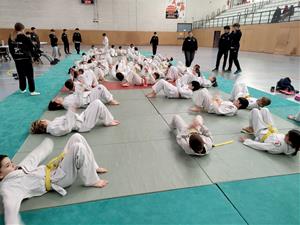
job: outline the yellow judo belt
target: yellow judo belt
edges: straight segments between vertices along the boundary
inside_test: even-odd
[[[269,125],[268,130],[268,132],[262,137],[260,141],[263,142],[270,136],[273,134],[278,132],[278,130],[271,125]]]
[[[64,152],[61,153],[61,154],[54,158],[50,160],[48,164],[46,165],[45,170],[45,186],[47,191],[50,191],[52,189],[51,186],[51,171],[52,171],[58,168],[60,162],[63,160],[64,156]]]

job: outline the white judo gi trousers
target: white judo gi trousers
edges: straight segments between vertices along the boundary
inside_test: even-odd
[[[81,132],[85,132],[89,131],[97,124],[99,120],[102,120],[105,126],[106,125],[110,125],[113,120],[113,116],[112,115],[104,104],[98,99],[97,99],[90,103],[90,104],[86,109],[80,116],[83,120],[83,121],[80,126],[78,131]]]
[[[55,184],[62,187],[67,187],[73,184],[79,175],[79,177],[85,186],[90,186],[95,184],[100,179],[96,171],[99,167],[95,160],[93,152],[86,140],[83,136],[77,133],[71,136],[66,145],[64,149],[64,159],[61,161],[57,170],[61,170],[66,174],[62,179],[58,180]],[[53,178],[55,180],[55,174]]]
[[[177,87],[176,87],[168,82],[164,80],[158,80],[155,85],[152,86],[153,91],[157,94],[158,93],[162,90],[163,90],[165,96],[169,98],[179,98],[179,93]]]
[[[208,112],[210,111],[210,107],[212,103],[212,97],[211,95],[206,88],[204,88],[194,92],[193,99],[194,104],[198,107],[200,107],[204,109],[204,110]]]
[[[255,137],[261,139],[263,135],[265,135],[268,131],[268,127],[274,125],[274,123],[272,119],[272,116],[269,110],[270,109],[265,108],[259,109],[256,108],[251,110],[250,115],[249,126],[253,128]]]

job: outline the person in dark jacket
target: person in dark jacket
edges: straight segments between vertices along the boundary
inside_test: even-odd
[[[157,47],[159,43],[159,39],[157,35],[157,32],[154,32],[154,35],[152,37],[150,41],[150,45],[152,45],[152,49],[153,55],[156,55],[157,49]]]
[[[59,61],[58,59],[61,55],[59,50],[58,47],[58,39],[55,33],[55,31],[56,30],[52,29],[51,28],[49,36],[50,40],[50,42],[52,49],[52,55],[54,59],[54,60]]]
[[[188,32],[188,37],[186,38],[185,39],[182,46],[182,51],[184,52],[185,56],[185,61],[186,67],[190,67],[192,62],[194,58],[195,52],[197,51],[198,47],[197,39],[194,37],[191,31]]]
[[[218,71],[219,67],[220,61],[223,55],[224,55],[223,66],[223,71],[225,71],[226,64],[228,56],[228,52],[230,48],[231,43],[230,36],[230,26],[225,26],[224,28],[224,32],[221,36],[219,41],[219,45],[218,48],[219,48],[217,56],[216,67],[211,71]]]
[[[68,30],[64,29],[63,28],[63,32],[61,36],[61,39],[64,45],[64,48],[65,54],[71,54],[69,50],[69,42],[68,37],[66,31]]]
[[[240,46],[240,40],[242,36],[242,32],[240,30],[240,24],[236,23],[234,24],[233,25],[233,30],[230,35],[231,43],[230,47],[229,66],[226,72],[231,72],[233,61],[237,69],[234,74],[238,74],[238,73],[242,72],[239,62],[238,58],[238,54]]]
[[[75,48],[75,49],[77,52],[77,54],[80,54],[80,45],[82,41],[81,34],[79,32],[79,28],[76,28],[74,34],[73,33],[73,38],[72,38]]]
[[[25,26],[21,23],[16,23],[14,27],[14,31],[10,36],[8,40],[9,50],[15,62],[16,68],[19,78],[19,86],[21,94],[26,92],[26,80],[27,78],[30,94],[32,96],[38,95],[41,93],[35,91],[34,72],[32,64],[32,55],[34,46],[30,38],[25,35],[24,32]]]
[[[34,46],[34,51],[32,55],[33,61],[37,63],[41,62],[40,61],[40,54],[42,51],[40,49],[40,42],[39,37],[36,32],[36,28],[35,27],[31,27],[30,38]]]
[[[39,49],[40,49],[40,42],[39,37],[36,32],[36,28],[35,27],[31,27],[31,39],[33,44]]]

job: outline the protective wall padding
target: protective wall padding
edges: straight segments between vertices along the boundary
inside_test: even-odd
[[[269,224],[286,224],[293,225],[300,224],[300,219],[299,215],[300,209],[300,174],[296,174],[294,175],[280,176],[261,179],[246,180],[219,184],[219,187],[235,206],[243,216],[248,223],[252,225]]]
[[[214,185],[177,190],[163,192],[150,194],[132,196],[92,202],[52,208],[24,212],[21,214],[23,219],[26,224],[36,225],[41,224],[53,225],[62,224],[146,224],[201,224],[205,225],[210,224],[229,224],[242,225],[246,224],[245,222],[235,210],[218,188]]]
[[[29,96],[29,93],[22,94],[18,91],[8,97],[0,102],[0,144],[1,154],[7,154],[10,158],[16,153],[28,135],[29,128],[32,121],[40,118],[48,103],[57,93],[66,79],[68,78],[67,73],[68,68],[74,64],[74,61],[80,56],[74,55],[70,55],[69,57],[63,60],[56,65],[51,67],[47,72],[35,79],[36,90],[41,92],[41,95],[37,96]]]

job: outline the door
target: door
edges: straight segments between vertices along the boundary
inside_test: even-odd
[[[214,31],[214,37],[213,44],[213,48],[218,48],[218,44],[220,39],[221,33],[221,31]]]

